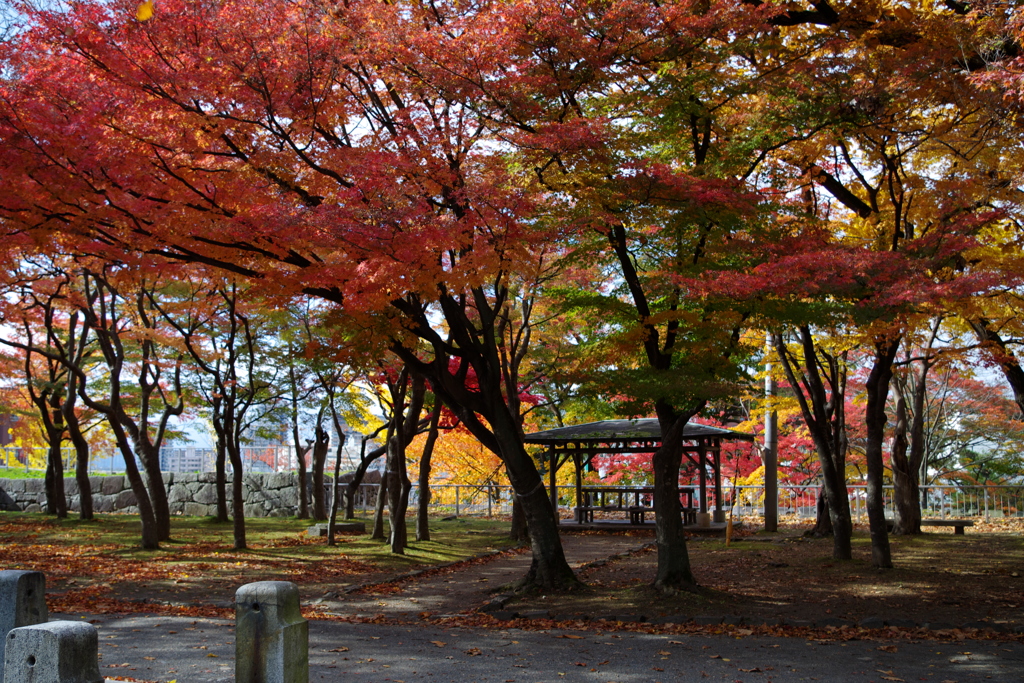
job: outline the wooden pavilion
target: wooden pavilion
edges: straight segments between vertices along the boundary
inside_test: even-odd
[[[597,487],[590,489],[583,487],[583,472],[590,467],[594,457],[601,454],[652,453],[661,446],[661,429],[657,418],[606,420],[527,434],[524,443],[547,446],[549,490],[554,510],[558,509],[556,476],[560,468],[571,460],[575,466],[576,522],[582,524],[588,519],[593,521],[593,509],[617,509],[629,512],[629,524],[644,524],[646,512],[651,512],[650,502],[653,491],[652,487],[636,487],[604,489]],[[724,440],[754,441],[754,435],[691,422],[685,426],[683,437],[683,456],[698,469],[699,493],[694,501],[696,490],[683,491],[689,496],[689,506],[684,503],[684,514],[689,513],[688,521],[693,522],[696,512],[709,512],[709,485],[714,487],[714,522],[724,522],[721,465],[721,447]],[[617,494],[617,504],[606,505],[605,495],[610,492]]]

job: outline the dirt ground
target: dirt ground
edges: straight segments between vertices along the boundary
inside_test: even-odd
[[[565,553],[587,587],[565,594],[532,594],[513,597],[504,610],[563,619],[625,616],[650,620],[668,616],[740,616],[752,624],[776,621],[817,622],[836,618],[854,624],[870,617],[906,620],[940,629],[987,623],[1008,631],[1024,623],[1024,540],[1020,534],[994,528],[955,536],[949,529],[916,537],[891,539],[895,569],[878,570],[871,567],[869,542],[863,529],[856,536],[853,561],[841,562],[831,560],[831,539],[804,538],[805,526],[793,525],[776,534],[745,533],[728,548],[722,538],[691,538],[689,545],[694,573],[704,590],[669,598],[648,587],[656,571],[657,556],[651,532],[612,533],[584,532],[564,534]],[[501,587],[525,574],[530,559],[528,553],[498,555],[492,560],[366,588],[349,595],[328,591],[318,604],[332,613],[397,616],[428,613],[438,615],[470,612],[505,592]]]

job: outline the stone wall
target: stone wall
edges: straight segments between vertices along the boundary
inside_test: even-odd
[[[291,516],[297,514],[297,475],[293,473],[251,473],[244,475],[245,497],[245,513],[246,517]],[[164,473],[171,513],[193,516],[213,516],[216,512],[215,474],[211,473]],[[126,476],[90,476],[95,512],[112,512],[137,513],[136,500]],[[0,479],[0,511],[15,511],[38,512],[44,508],[46,500],[44,481],[40,479]],[[75,478],[65,478],[64,483],[71,511],[79,511],[79,489]],[[232,485],[228,482],[229,510]]]

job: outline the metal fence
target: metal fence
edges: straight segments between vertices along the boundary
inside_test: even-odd
[[[1024,486],[962,486],[936,485],[922,489],[922,514],[926,517],[1024,517]],[[512,487],[494,485],[486,486],[441,484],[431,486],[430,506],[435,513],[460,515],[511,515]],[[779,514],[810,518],[815,517],[820,485],[791,486],[779,486]],[[763,487],[744,486],[724,489],[722,508],[728,510],[735,500],[737,515],[763,515]],[[848,489],[852,516],[860,520],[867,520],[866,485],[849,485]],[[363,484],[356,500],[356,509],[373,509],[378,484]],[[558,486],[559,507],[564,517],[576,506],[574,486]],[[892,487],[884,487],[885,512],[891,514],[894,508]],[[410,506],[418,505],[418,488],[415,484],[410,494]],[[714,509],[713,497],[708,504]]]
[[[922,514],[926,517],[1024,517],[1024,485],[964,486],[941,484],[921,488]],[[439,514],[470,515],[506,515],[511,513],[512,487],[496,485],[439,484],[431,487],[431,508]],[[244,471],[294,471],[294,451],[287,446],[243,448]],[[801,517],[815,517],[820,484],[788,485],[779,485],[779,513]],[[176,472],[213,471],[213,450],[198,448],[161,448],[162,470]],[[721,509],[735,508],[737,515],[763,515],[763,486],[724,486]],[[32,462],[40,462],[45,453],[41,450],[7,446],[0,448],[0,467],[31,469]],[[111,454],[104,457],[97,453],[90,464],[90,473],[96,475],[123,473],[123,461]],[[866,485],[848,485],[852,516],[857,519],[867,519]],[[376,496],[377,484],[363,484],[355,501],[358,509],[372,509]],[[558,504],[563,514],[568,514],[576,505],[574,486],[558,486]],[[893,486],[883,488],[886,512],[893,511]],[[67,472],[74,468],[75,452],[66,448],[63,452]],[[414,484],[410,496],[410,505],[418,505],[418,487]],[[714,488],[708,488],[709,508],[714,509]],[[334,469],[331,461],[327,471]]]

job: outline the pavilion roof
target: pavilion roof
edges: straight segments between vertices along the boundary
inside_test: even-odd
[[[589,423],[546,430],[525,435],[525,442],[529,444],[560,444],[584,442],[597,443],[620,442],[661,442],[661,430],[659,421],[655,418],[605,420]],[[683,440],[697,440],[715,438],[754,441],[754,435],[717,427],[689,422],[684,428]]]

